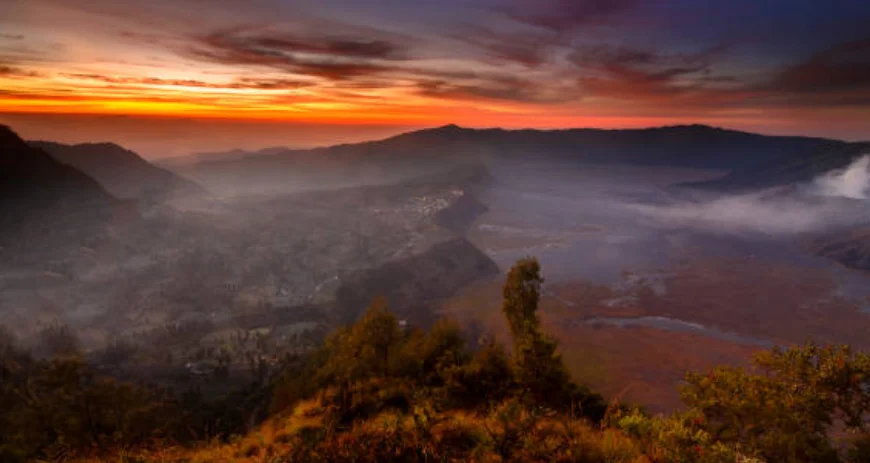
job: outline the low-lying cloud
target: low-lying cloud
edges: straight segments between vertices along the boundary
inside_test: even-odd
[[[870,173],[868,173],[868,167],[870,167],[870,155],[864,155],[855,161],[846,168],[841,170],[833,171],[816,179],[814,183],[818,194],[825,196],[841,197],[857,199],[867,199],[867,193],[870,188]]]
[[[710,231],[726,233],[755,232],[770,234],[795,234],[825,231],[843,227],[866,224],[870,205],[867,195],[870,184],[870,154],[859,158],[846,168],[827,173],[798,188],[779,187],[751,193],[722,196],[706,200],[681,202],[663,205],[630,204],[629,208],[668,226],[701,228]]]

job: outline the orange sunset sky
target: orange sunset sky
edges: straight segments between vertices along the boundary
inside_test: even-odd
[[[870,33],[866,29],[870,2],[838,0],[831,1],[575,0],[314,1],[156,0],[147,2],[116,0],[0,0],[0,120],[27,137],[71,142],[109,140],[125,144],[152,158],[205,150],[319,145],[381,137],[409,129],[453,123],[474,127],[631,127],[701,123],[775,134],[799,134],[870,140]]]

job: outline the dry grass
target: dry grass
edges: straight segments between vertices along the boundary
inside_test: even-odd
[[[559,415],[531,415],[527,409],[515,408],[509,403],[490,413],[453,410],[436,413],[431,411],[407,413],[384,411],[366,420],[355,422],[350,428],[334,431],[319,448],[315,443],[317,461],[329,461],[340,457],[345,461],[380,461],[379,451],[392,447],[402,462],[409,455],[429,455],[438,462],[438,455],[451,454],[449,461],[475,461],[486,462],[519,461],[576,461],[627,463],[645,462],[636,443],[618,430],[600,430],[582,421]],[[299,453],[305,430],[322,429],[328,412],[317,399],[300,403],[290,415],[272,418],[250,433],[229,443],[212,442],[190,449],[175,447],[147,452],[123,453],[99,459],[78,459],[78,463],[222,463],[226,462],[265,463],[308,460]]]

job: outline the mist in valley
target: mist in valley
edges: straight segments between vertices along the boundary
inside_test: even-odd
[[[124,181],[102,185],[137,213],[117,214],[78,243],[52,233],[31,235],[2,249],[0,323],[17,344],[45,357],[74,345],[94,363],[111,367],[116,375],[168,384],[199,384],[220,370],[227,380],[208,385],[221,389],[278,364],[285,355],[310,351],[333,329],[356,319],[370,302],[382,296],[406,325],[425,327],[471,299],[500,297],[495,286],[515,260],[532,255],[540,259],[546,281],[545,300],[559,307],[559,323],[581,338],[608,333],[614,341],[636,329],[688,335],[746,348],[799,342],[806,338],[857,340],[859,335],[814,321],[828,310],[861,310],[870,294],[868,277],[818,253],[813,240],[865,225],[868,157],[857,157],[843,167],[817,174],[806,181],[750,191],[723,191],[703,186],[726,175],[729,170],[690,162],[607,162],[603,155],[566,156],[565,149],[511,149],[503,157],[497,147],[468,141],[478,133],[450,127],[394,140],[308,151],[278,149],[147,167],[153,170],[127,172]],[[797,309],[781,297],[782,287],[795,281],[783,271],[809,275],[811,292]],[[499,329],[475,311],[464,323],[470,339]],[[76,165],[75,151],[50,144],[32,144]],[[760,309],[784,329],[754,323]],[[715,304],[694,310],[710,294],[721,293]],[[739,295],[754,290],[753,304],[746,305]],[[95,144],[109,156],[123,149]],[[576,295],[577,288],[589,288],[596,298]]]

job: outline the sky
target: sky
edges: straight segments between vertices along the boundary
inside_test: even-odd
[[[118,141],[151,157],[176,156],[187,152],[275,146],[311,146],[376,138],[407,130],[453,123],[469,127],[546,128],[587,127],[621,128],[700,123],[772,134],[801,134],[857,140],[870,138],[870,1],[862,0],[267,0],[0,0],[0,120],[26,137],[72,142],[103,140]]]

